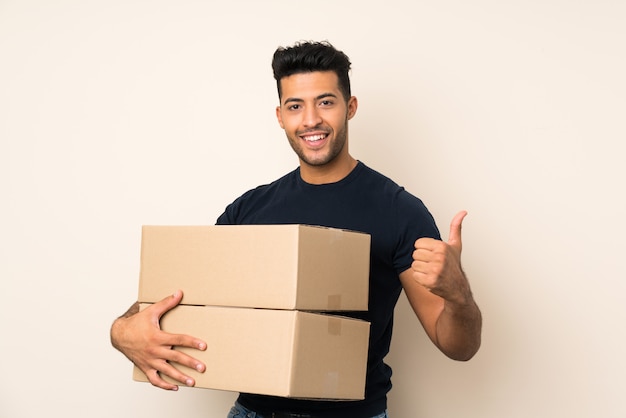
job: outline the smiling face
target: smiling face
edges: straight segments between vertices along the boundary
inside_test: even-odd
[[[280,105],[276,110],[278,121],[285,132],[291,146],[300,159],[302,179],[313,183],[338,181],[350,172],[356,162],[348,153],[348,120],[356,114],[357,102],[356,97],[351,97],[346,101],[339,88],[337,75],[331,71],[311,72],[293,74],[281,79],[281,92]]]

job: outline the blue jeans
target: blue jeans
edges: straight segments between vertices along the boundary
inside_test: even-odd
[[[228,418],[264,418],[263,415],[257,413],[253,411],[247,409],[237,402],[235,404],[231,409],[227,417]],[[384,413],[375,416],[370,418],[389,418],[386,410]]]

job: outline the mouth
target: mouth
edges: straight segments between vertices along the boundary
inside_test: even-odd
[[[322,144],[329,134],[324,132],[316,132],[314,133],[308,133],[300,135],[299,136],[300,138],[306,142],[311,145],[317,145]]]

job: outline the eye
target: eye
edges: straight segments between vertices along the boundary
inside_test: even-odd
[[[329,107],[327,106],[331,106],[335,103],[331,100],[324,100],[320,101],[320,106]]]
[[[288,106],[287,109],[293,111],[298,110],[302,107],[301,106],[300,104],[292,104]]]

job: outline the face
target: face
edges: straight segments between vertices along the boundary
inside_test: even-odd
[[[281,79],[281,85],[282,93],[280,105],[276,110],[279,124],[284,129],[291,146],[298,156],[302,164],[312,167],[326,166],[333,163],[337,163],[350,158],[347,145],[348,129],[348,120],[354,116],[357,106],[356,98],[352,97],[346,102],[339,88],[337,75],[333,71],[295,74]]]

